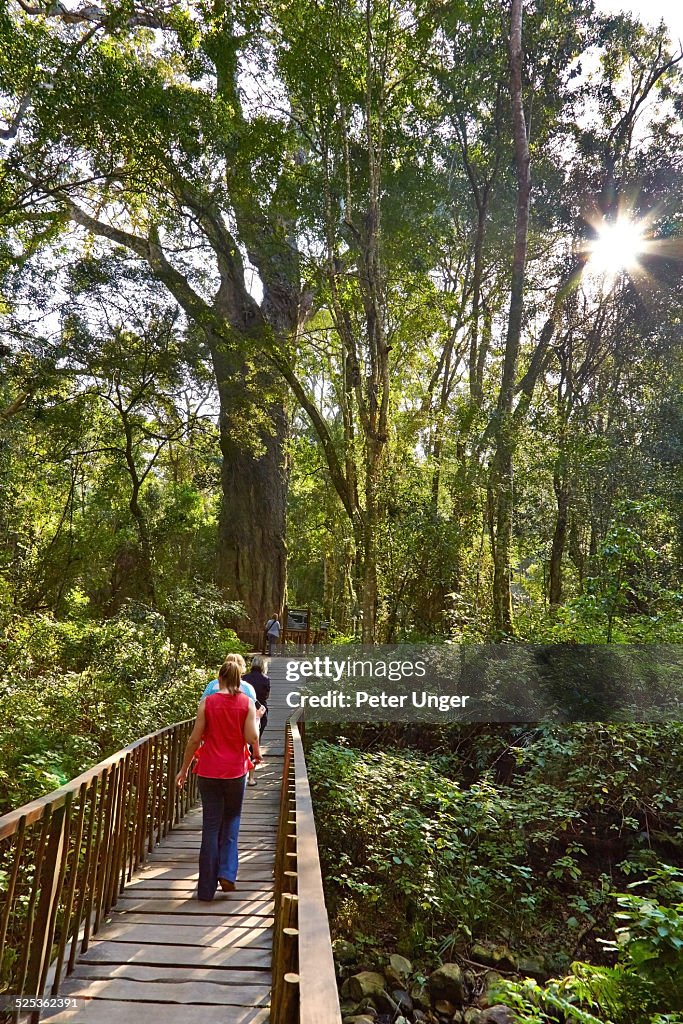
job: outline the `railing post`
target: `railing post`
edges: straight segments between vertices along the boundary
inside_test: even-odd
[[[4,949],[5,941],[7,934],[14,896],[26,834],[26,817],[22,816],[17,827],[14,854],[14,860],[13,867],[6,893],[2,917],[2,922],[0,926],[0,949]]]
[[[67,968],[67,975],[73,971],[75,965],[78,940],[78,933],[80,922],[88,922],[85,909],[88,903],[90,896],[88,889],[88,881],[90,877],[93,856],[95,835],[97,826],[97,798],[99,790],[99,779],[95,777],[89,790],[90,806],[87,829],[87,840],[85,861],[82,874],[83,884],[79,891],[75,921]]]
[[[132,877],[132,873],[145,861],[146,846],[147,818],[149,799],[149,776],[151,741],[147,740],[141,750],[141,754],[138,763],[138,773],[136,781],[136,796],[138,807],[138,820],[136,828],[136,843],[133,864],[129,866],[128,881]]]
[[[79,790],[79,807],[73,847],[71,871],[57,955],[54,977],[51,994],[56,996],[59,987],[72,915],[80,855],[83,838],[87,798],[87,783],[83,782]]]
[[[25,939],[19,971],[17,990],[18,994],[24,994],[26,990],[32,945],[36,912],[36,904],[39,882],[43,875],[43,866],[46,847],[49,840],[49,833],[52,816],[52,804],[48,803],[45,807],[43,814],[41,833],[35,863],[35,871],[27,911]]]
[[[289,972],[284,975],[283,984],[283,991],[280,1010],[280,1015],[278,1018],[278,1024],[297,1024],[299,1016],[300,978],[297,973]]]
[[[93,927],[93,935],[97,933],[105,907],[104,907],[107,877],[109,868],[109,859],[107,855],[112,832],[112,819],[115,808],[115,794],[118,778],[119,765],[114,764],[109,773],[103,824],[103,830],[99,835],[97,868],[95,875],[95,883],[96,887],[94,904],[95,916]]]
[[[49,832],[39,875],[33,882],[39,886],[39,896],[29,961],[24,984],[29,995],[34,996],[41,996],[50,956],[55,925],[56,913],[56,905],[64,879],[63,856],[69,821],[72,796],[68,794],[64,804],[50,812]],[[32,1024],[39,1019],[39,1013],[33,1013],[31,1017]]]

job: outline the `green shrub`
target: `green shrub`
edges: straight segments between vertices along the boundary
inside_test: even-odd
[[[424,754],[409,750],[359,750],[319,740],[310,750],[309,763],[328,898],[335,930],[350,936],[357,932],[374,934],[378,946],[399,944],[405,952],[469,953],[474,942],[510,943],[520,954],[543,951],[551,971],[566,970],[579,950],[603,961],[606,957],[594,940],[597,926],[607,926],[615,908],[614,887],[644,874],[680,849],[683,832],[675,798],[683,768],[683,725],[674,723],[661,726],[581,725],[483,730],[440,730],[441,744],[452,752]],[[358,727],[366,742],[377,742],[368,731]]]
[[[647,879],[631,884],[630,889],[646,884],[660,891],[659,899],[669,897],[666,905],[653,896],[643,897],[632,892],[617,894],[618,911],[614,917],[620,922],[614,940],[603,944],[618,955],[614,967],[599,967],[584,963],[574,963],[568,976],[542,986],[528,978],[521,982],[500,981],[497,996],[512,1007],[514,1019],[519,1024],[535,1021],[547,1024],[671,1024],[683,1020],[683,890],[682,875],[672,870],[661,869]]]
[[[227,601],[215,585],[197,582],[194,586],[178,586],[163,597],[162,605],[169,636],[175,649],[179,650],[184,645],[192,649],[199,663],[209,664],[221,663],[227,653],[248,653],[249,647],[241,642],[230,625],[245,613],[240,603]]]
[[[92,620],[60,622],[43,615],[11,622],[0,655],[0,720],[4,721],[0,739],[0,814],[44,794],[137,738],[173,722],[194,716],[208,671],[195,666],[192,652],[185,646],[174,652],[162,616],[145,614],[136,621],[124,616],[98,623]]]

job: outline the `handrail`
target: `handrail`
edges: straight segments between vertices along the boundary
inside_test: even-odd
[[[196,778],[192,776],[186,789],[179,791],[174,782],[193,723],[191,719],[165,728],[133,742],[56,791],[0,817],[0,869],[6,865],[8,879],[0,904],[0,965],[11,964],[0,977],[0,990],[33,996],[43,996],[50,970],[52,981],[50,995],[58,995],[66,964],[67,977],[73,970],[79,949],[84,954],[102,921],[147,855],[197,800]]]
[[[15,831],[19,821],[23,817],[27,826],[39,819],[46,804],[50,803],[54,806],[60,806],[64,803],[68,793],[75,793],[81,784],[90,782],[106,768],[117,762],[124,755],[135,750],[149,741],[187,723],[177,723],[135,741],[96,765],[69,782],[64,786],[48,794],[9,812],[0,818],[0,842]]]
[[[328,918],[325,904],[316,830],[298,711],[286,723],[284,757],[276,862],[275,923],[273,947],[271,1017],[280,1024],[342,1024],[337,988]]]
[[[41,997],[51,977],[50,995],[58,995],[63,978],[73,971],[79,951],[85,953],[100,924],[147,855],[197,800],[196,776],[182,792],[174,783],[193,721],[185,721],[146,736],[101,762],[65,786],[0,818],[0,868],[8,865],[8,880],[0,907],[0,965],[7,963],[6,948],[17,954],[8,973],[0,977],[0,990]],[[273,941],[271,1019],[279,1024],[342,1024],[313,811],[298,711],[286,724],[284,757],[275,870],[275,925]]]

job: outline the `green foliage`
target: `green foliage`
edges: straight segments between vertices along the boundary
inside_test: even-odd
[[[310,750],[310,767],[323,860],[336,929],[347,934],[368,930],[366,906],[372,904],[375,944],[397,944],[410,955],[427,950],[449,956],[469,949],[474,941],[505,941],[519,951],[542,949],[554,968],[567,968],[578,946],[605,959],[590,937],[615,909],[614,885],[645,873],[662,858],[674,856],[683,838],[678,807],[672,797],[683,765],[683,730],[680,725],[616,727],[580,726],[490,731],[474,728],[471,739],[456,727],[439,737],[446,750],[458,742],[458,755],[350,748],[319,741]],[[377,740],[383,748],[390,741],[385,730]],[[372,731],[363,733],[364,745],[372,744]]]
[[[521,1024],[532,1021],[554,1024],[559,1021],[569,1024],[660,1024],[679,1020],[683,1005],[683,885],[679,871],[663,868],[646,879],[629,885],[630,890],[645,885],[655,888],[656,896],[642,897],[632,891],[616,895],[618,911],[614,916],[620,923],[613,941],[604,943],[605,947],[618,953],[616,967],[598,967],[585,963],[574,963],[568,976],[542,986],[528,978],[524,982],[500,981],[497,995],[514,1009],[514,1019]],[[667,905],[658,901],[668,897]]]
[[[171,723],[193,717],[209,670],[188,646],[172,644],[163,616],[138,606],[110,621],[56,621],[45,615],[12,621],[8,628],[0,665],[0,716],[4,724],[0,741],[1,813],[50,791],[135,739]],[[241,648],[233,644],[221,650],[221,659],[229,649]]]
[[[240,603],[227,601],[217,586],[208,583],[201,585],[198,580],[193,586],[180,585],[163,597],[163,612],[170,638],[177,652],[184,646],[191,648],[198,662],[208,664],[221,663],[227,653],[247,653],[249,646],[241,642],[234,631],[227,624],[236,620],[244,611]]]
[[[261,455],[267,410],[292,387],[289,601],[310,606],[347,636],[359,630],[366,545],[377,563],[376,629],[386,639],[489,636],[497,492],[491,478],[506,331],[516,189],[510,119],[506,13],[485,3],[396,6],[377,0],[364,11],[352,3],[280,4],[250,0],[227,12],[170,2],[161,16],[134,1],[109,4],[99,29],[56,8],[5,7],[0,21],[0,85],[5,99],[0,254],[7,349],[2,349],[0,474],[6,498],[1,498],[0,609],[7,606],[69,614],[70,593],[87,596],[93,616],[110,616],[127,599],[150,602],[214,576],[220,461],[217,431],[202,411],[209,380],[221,378],[223,452],[235,442]],[[664,28],[648,29],[629,16],[601,17],[588,2],[553,0],[524,10],[525,108],[529,108],[532,194],[522,338],[515,383],[515,503],[511,558],[519,636],[530,639],[678,640],[682,583],[671,539],[680,535],[680,269],[677,265],[681,190],[678,120],[683,78]],[[645,218],[656,256],[602,290],[583,279],[565,291],[559,285],[594,229],[585,212],[609,207]],[[549,563],[556,544],[561,598],[549,600]],[[59,338],[37,336],[36,323],[59,323]],[[71,230],[89,210],[94,237]],[[551,345],[539,349],[543,323],[553,327]]]

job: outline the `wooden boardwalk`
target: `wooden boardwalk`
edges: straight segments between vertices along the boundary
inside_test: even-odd
[[[196,901],[197,864],[201,830],[201,807],[194,808],[160,844],[128,885],[85,954],[79,957],[74,972],[60,987],[60,997],[77,999],[77,1007],[42,1012],[54,1024],[213,1024],[266,1024],[269,1020],[274,899],[273,873],[283,754],[285,720],[289,713],[284,700],[284,658],[271,661],[272,691],[268,724],[263,741],[264,766],[256,772],[257,786],[245,792],[239,843],[240,863],[236,893],[224,894],[219,890],[212,904],[201,904]]]

